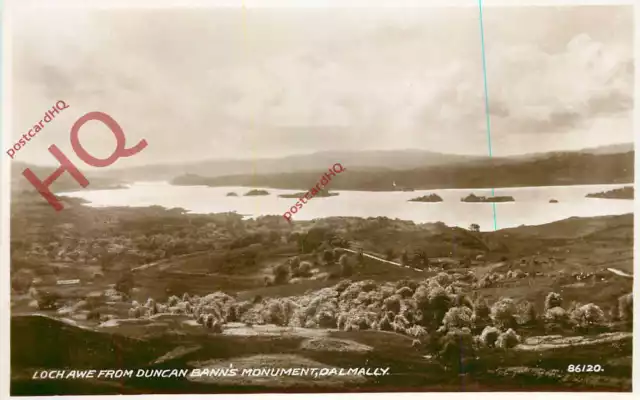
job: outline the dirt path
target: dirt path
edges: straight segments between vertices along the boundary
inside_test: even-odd
[[[615,268],[607,268],[607,270],[619,276],[630,278],[634,278],[632,277],[634,276],[627,273],[622,271]]]
[[[363,252],[363,256],[369,258],[385,263],[393,265],[398,267],[411,268],[416,271],[421,272],[423,272],[423,270],[404,265],[394,262],[377,257]],[[360,253],[359,252],[349,249],[337,247],[339,249],[350,252],[356,254]]]
[[[142,270],[152,267],[155,267],[164,263],[171,262],[187,258],[205,253],[209,252],[211,250],[205,250],[197,252],[175,256],[169,258],[165,258],[157,261],[132,268],[131,271]]]

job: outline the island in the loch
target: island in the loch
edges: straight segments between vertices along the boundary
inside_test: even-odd
[[[299,193],[286,194],[282,194],[277,197],[286,198],[300,198],[305,196],[308,192],[297,192]],[[312,197],[328,197],[337,196],[340,194],[338,193],[330,192],[326,190],[322,190]]]
[[[554,199],[550,199],[549,202],[550,203],[558,203],[558,200]]]
[[[480,196],[476,196],[473,193],[461,199],[462,202],[489,202],[493,203],[498,202],[512,202],[516,200],[511,196],[496,196],[490,197]]]
[[[441,197],[436,194],[431,194],[411,199],[408,201],[415,202],[442,202],[443,200]]]
[[[271,194],[268,191],[260,189],[253,189],[243,195],[245,196],[263,196]]]
[[[619,199],[634,199],[634,187],[628,186],[623,188],[615,189],[608,191],[587,194],[586,197],[591,198]]]
[[[229,192],[225,195],[228,197],[236,197],[238,196],[237,193],[233,192]]]

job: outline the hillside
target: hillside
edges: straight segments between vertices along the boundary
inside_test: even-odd
[[[57,213],[33,195],[23,194],[12,210],[11,287],[12,393],[27,395],[71,394],[218,393],[345,391],[460,391],[461,378],[467,391],[521,390],[630,391],[632,322],[629,301],[633,280],[610,272],[610,268],[633,274],[633,215],[569,219],[539,226],[525,226],[492,232],[478,232],[437,223],[420,224],[386,218],[328,218],[289,224],[278,216],[244,219],[238,214],[188,214],[180,209],[112,207],[93,208],[71,201],[65,211]],[[391,368],[388,376],[287,377],[280,379],[250,376],[166,379],[32,380],[33,372],[45,369],[227,368],[231,363],[237,368],[353,368],[361,366]],[[600,364],[604,371],[596,375],[566,374],[567,364]],[[494,325],[517,342],[492,342],[480,333]],[[546,307],[550,293],[556,295],[554,308]],[[59,280],[77,279],[79,283],[60,285]],[[507,317],[493,313],[504,305]],[[584,309],[593,311],[585,323]]]
[[[48,167],[34,165],[16,161],[11,166],[11,188],[12,192],[20,192],[24,191],[33,192],[37,192],[34,187],[22,174],[26,168],[30,168],[40,180],[44,180],[55,171],[57,167]],[[105,177],[95,173],[89,173],[81,170],[82,174],[88,179],[89,183],[86,190],[107,189],[124,187],[123,182],[116,179]],[[82,190],[82,186],[68,173],[65,172],[52,184],[51,189],[53,193],[58,192]]]
[[[346,172],[333,179],[330,184],[331,190],[360,190],[381,191],[394,190],[393,182],[400,187],[410,187],[415,189],[512,187],[593,184],[631,183],[634,179],[634,151],[620,154],[552,153],[543,158],[525,159],[500,159],[482,160],[461,164],[401,170],[368,171],[343,163]],[[219,177],[208,177],[192,175],[177,177],[171,182],[175,185],[242,186],[254,186],[284,189],[304,189],[314,186],[323,168],[313,172],[306,172],[252,175],[234,175]]]

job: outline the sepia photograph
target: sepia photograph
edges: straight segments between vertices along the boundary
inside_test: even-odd
[[[231,1],[227,5],[109,6],[107,0],[67,7],[36,1],[7,1],[3,23],[4,120],[3,155],[6,233],[2,248],[10,275],[9,344],[11,396],[308,393],[441,392],[632,392],[634,238],[634,176],[635,10],[632,4],[538,4],[519,1],[505,5],[475,0],[445,2],[356,6],[330,1],[272,6]]]

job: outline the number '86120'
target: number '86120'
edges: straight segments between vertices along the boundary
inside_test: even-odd
[[[602,366],[598,364],[592,365],[579,365],[581,364],[576,365],[570,364],[567,369],[567,372],[574,372],[578,373],[583,372],[602,372],[603,370]]]

